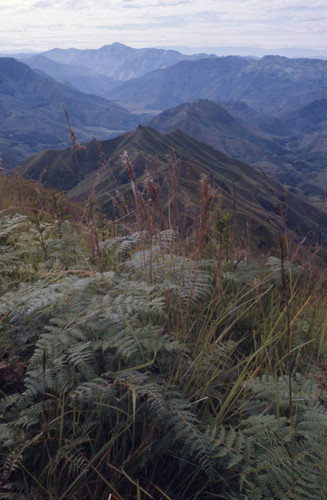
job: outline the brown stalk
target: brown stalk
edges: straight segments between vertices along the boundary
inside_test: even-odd
[[[207,177],[203,177],[200,182],[201,211],[199,217],[197,240],[198,258],[200,259],[203,257],[206,244],[213,220],[216,218],[220,209],[220,205],[218,203],[213,211],[212,208],[217,194],[217,190],[212,187],[209,182]]]
[[[100,268],[100,270],[102,266],[101,261],[101,251],[100,247],[98,230],[95,218],[94,213],[93,203],[95,194],[95,190],[100,181],[99,175],[97,175],[94,184],[86,202],[83,217],[83,221],[87,230],[87,233],[92,251],[94,259],[98,261]]]
[[[178,184],[177,179],[177,159],[173,151],[174,162],[171,158],[168,165],[172,190],[173,204],[172,221],[172,225],[173,229],[176,229],[177,207],[177,188]]]
[[[70,124],[69,116],[66,107],[64,103],[63,102],[62,107],[63,107],[67,122],[69,131],[70,138],[72,143],[72,147],[74,155],[76,167],[77,177],[78,175],[78,181],[81,182],[81,177],[79,159],[78,161],[77,151],[87,150],[86,149],[86,147],[81,145],[80,144],[77,139],[76,135]]]

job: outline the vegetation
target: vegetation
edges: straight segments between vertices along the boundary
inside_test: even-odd
[[[0,407],[1,476],[0,498],[15,499],[203,499],[324,498],[327,494],[327,433],[326,294],[324,273],[303,248],[292,245],[286,232],[277,235],[275,255],[261,255],[250,250],[247,237],[243,243],[234,215],[223,210],[221,200],[204,176],[199,183],[200,210],[177,198],[176,173],[172,167],[168,206],[161,207],[159,186],[148,173],[142,186],[137,186],[132,164],[125,155],[124,162],[131,184],[132,202],[120,195],[117,200],[121,215],[111,220],[94,207],[93,192],[80,210],[57,193],[45,191],[18,178],[0,177],[1,186],[12,183],[8,199],[2,198],[0,221],[0,357],[1,396]]]

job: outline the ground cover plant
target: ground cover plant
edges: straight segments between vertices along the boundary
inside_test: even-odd
[[[247,239],[243,242],[234,215],[223,210],[223,201],[204,176],[199,185],[200,207],[192,207],[186,197],[184,205],[176,198],[177,181],[172,164],[170,202],[162,207],[159,187],[148,173],[142,186],[137,186],[131,161],[123,158],[131,183],[132,201],[119,194],[116,203],[121,215],[110,219],[93,202],[92,193],[82,209],[64,200],[63,196],[17,178],[0,177],[1,186],[11,183],[10,196],[2,202],[0,217],[0,367],[1,389],[0,412],[0,499],[210,499],[324,498],[327,494],[327,435],[326,292],[323,270],[306,249],[291,244],[286,233],[276,235],[276,247],[270,255],[259,254]]]

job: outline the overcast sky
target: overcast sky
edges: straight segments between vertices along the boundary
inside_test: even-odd
[[[0,0],[0,51],[17,51],[29,49],[39,51],[57,47],[95,48],[117,41],[135,47],[150,47],[186,46],[193,47],[245,46],[269,48],[290,47],[303,47],[327,50],[327,0],[142,0]]]

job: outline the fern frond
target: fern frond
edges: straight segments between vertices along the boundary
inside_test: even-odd
[[[152,381],[147,374],[129,371],[126,373],[116,375],[117,380],[131,387],[136,393],[138,397],[146,400],[149,413],[162,427],[165,437],[164,444],[172,450],[173,445],[181,450],[180,461],[181,467],[184,468],[189,461],[195,460],[212,481],[215,476],[215,468],[209,443],[206,436],[199,428],[199,421],[192,411],[190,411],[190,406],[175,394],[172,398],[168,398],[164,395],[160,386]]]

